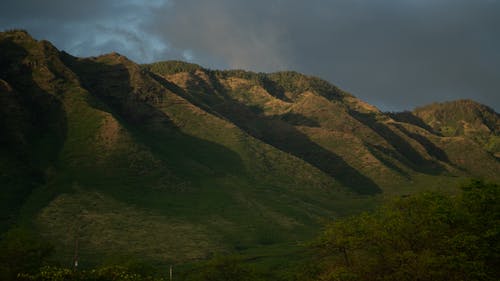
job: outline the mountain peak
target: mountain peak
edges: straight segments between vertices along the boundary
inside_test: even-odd
[[[26,38],[32,38],[32,37],[26,30],[22,29],[10,29],[2,32],[0,32],[0,35],[13,37]]]
[[[478,128],[482,128],[496,133],[500,133],[500,127],[499,114],[490,107],[469,99],[463,99],[452,101],[439,103],[435,103],[414,109],[414,114],[422,119],[430,125],[442,131],[445,135],[460,134],[464,132],[464,126],[471,127],[468,129]]]

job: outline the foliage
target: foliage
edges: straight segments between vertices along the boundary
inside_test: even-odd
[[[314,244],[321,255],[324,269],[319,276],[319,280],[494,280],[500,273],[498,266],[500,262],[500,185],[474,181],[463,188],[463,193],[455,198],[436,193],[425,193],[392,201],[373,213],[366,213],[330,223]]]
[[[5,233],[0,242],[0,280],[14,280],[14,279],[18,272],[27,272],[44,264],[52,252],[52,246],[39,238],[36,234],[25,228],[16,227]]]
[[[447,172],[456,177],[422,174],[407,163],[405,151],[412,151],[426,159],[431,158],[410,135],[406,136],[392,125],[378,118],[370,118],[377,126],[352,117],[363,103],[339,90],[326,81],[292,72],[267,74],[238,71],[210,71],[184,62],[167,62],[142,67],[117,54],[88,58],[75,58],[21,32],[0,34],[0,74],[1,78],[0,113],[0,125],[0,215],[5,229],[16,222],[33,222],[40,234],[56,246],[58,262],[72,260],[75,237],[79,237],[81,262],[86,266],[98,264],[109,256],[124,254],[139,257],[145,261],[178,263],[205,258],[213,253],[229,251],[252,251],[252,257],[272,256],[272,247],[310,238],[319,228],[316,218],[349,213],[374,204],[378,198],[354,196],[350,191],[377,190],[378,185],[386,195],[401,194],[452,183],[464,175],[498,176],[499,162],[476,145],[465,145],[459,140],[431,135],[427,138],[448,155]],[[462,161],[477,167],[474,173],[465,168]],[[446,148],[456,143],[454,151]],[[499,147],[492,141],[490,147]],[[183,74],[162,76],[179,72]]]
[[[20,273],[17,280],[22,281],[64,281],[68,280],[77,281],[162,281],[165,279],[142,275],[129,270],[125,267],[116,266],[108,267],[102,267],[97,269],[87,270],[73,270],[66,268],[53,267],[47,266],[49,267],[43,267],[36,273],[32,274]]]
[[[150,64],[144,65],[143,67],[152,72],[156,73],[160,75],[169,75],[178,73],[183,72],[193,72],[197,70],[202,69],[201,66],[194,64],[181,61],[165,61],[163,62],[158,62]]]
[[[225,256],[223,257],[217,257],[209,261],[198,273],[188,277],[187,280],[193,281],[197,280],[210,281],[254,281],[263,280],[259,273],[249,266],[244,264],[244,261],[237,257],[231,256]]]
[[[458,100],[454,101],[441,103],[435,103],[415,109],[413,113],[431,126],[434,130],[439,132],[444,136],[463,136],[479,144],[494,154],[500,152],[500,147],[498,144],[498,136],[500,133],[500,127],[499,114],[489,107],[470,100]]]
[[[156,275],[158,274],[158,270],[154,266],[143,259],[134,256],[128,255],[116,255],[114,256],[108,257],[102,262],[101,266],[101,270],[104,268],[110,268],[108,269],[118,268],[123,271],[130,272],[143,276]]]
[[[279,72],[273,73],[268,75],[268,77],[280,86],[286,91],[296,95],[300,94],[307,91],[313,91],[329,99],[334,100],[340,99],[348,94],[344,92],[335,86],[328,82],[322,79],[313,76],[309,76],[292,71],[287,71],[283,72]]]

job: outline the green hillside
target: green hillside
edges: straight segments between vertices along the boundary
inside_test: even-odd
[[[437,132],[444,136],[453,137],[464,137],[477,143],[490,152],[494,154],[497,158],[500,157],[500,116],[492,109],[486,106],[470,100],[460,100],[452,102],[438,103],[415,109],[414,114],[423,120]]]
[[[317,233],[323,220],[373,208],[382,198],[408,194],[425,189],[454,191],[455,184],[471,176],[498,181],[500,168],[498,154],[499,122],[498,114],[482,105],[481,122],[468,114],[467,104],[458,103],[452,108],[418,109],[413,113],[387,114],[321,79],[294,72],[254,73],[241,70],[217,71],[178,61],[139,65],[116,53],[90,58],[77,58],[58,50],[48,42],[35,40],[23,31],[0,32],[0,138],[1,232],[20,225],[30,228],[55,247],[54,259],[64,264],[72,263],[76,240],[82,264],[90,266],[116,256],[134,256],[153,263],[189,263],[225,253],[234,253],[263,258],[277,250],[282,255]],[[457,133],[449,134],[445,126],[452,126]],[[488,132],[476,138],[475,131]],[[453,116],[462,107],[464,114]]]

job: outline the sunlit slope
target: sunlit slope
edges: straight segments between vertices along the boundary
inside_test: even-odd
[[[6,178],[2,185],[2,194],[11,211],[10,219],[17,216],[17,211],[22,205],[21,220],[33,222],[43,235],[54,241],[59,252],[71,257],[75,239],[79,239],[82,254],[97,257],[117,252],[138,255],[153,259],[165,258],[179,260],[202,258],[212,253],[294,240],[310,234],[318,218],[344,209],[343,200],[354,197],[347,189],[323,172],[299,158],[282,151],[251,136],[229,121],[197,107],[159,83],[137,65],[116,53],[97,58],[79,59],[59,52],[47,42],[37,42],[21,31],[2,34],[2,44],[24,55],[17,57],[9,55],[2,62],[2,101],[10,106],[1,113],[6,116],[3,128],[6,153],[1,156]],[[136,237],[130,248],[127,237]],[[16,138],[30,140],[21,144]],[[193,243],[181,243],[180,237]]]
[[[211,71],[195,65],[174,61],[146,65],[145,69],[155,72],[171,88],[177,87],[186,99],[231,121],[253,136],[306,161],[334,178],[355,192],[369,194],[385,191],[389,193],[406,192],[441,180],[438,179],[470,176],[490,178],[498,178],[499,162],[481,143],[448,137],[428,128],[424,120],[412,113],[384,113],[323,80],[293,72],[282,72],[269,74],[248,72],[240,70],[230,71]],[[498,114],[489,119],[498,121]],[[494,148],[494,139],[488,145]],[[492,133],[492,140],[499,133]],[[485,165],[478,164],[480,158]]]
[[[183,262],[208,257],[218,253],[240,251],[282,243],[294,243],[315,234],[322,218],[345,214],[368,208],[380,197],[404,194],[424,189],[446,188],[467,177],[498,179],[500,168],[495,143],[499,131],[487,124],[498,124],[498,115],[493,111],[485,126],[489,128],[487,137],[477,139],[472,132],[478,123],[468,121],[466,135],[446,135],[433,125],[432,113],[412,113],[386,114],[321,79],[292,72],[266,74],[241,71],[215,71],[182,62],[163,62],[150,65],[139,65],[116,53],[90,58],[77,58],[58,50],[48,42],[35,40],[23,31],[0,32],[0,149],[2,230],[16,224],[29,224],[55,245],[58,260],[70,261],[77,240],[81,256],[94,263],[113,255],[133,255],[146,260]],[[481,124],[477,130],[485,131]]]
[[[492,109],[486,106],[470,100],[460,100],[452,102],[437,103],[415,109],[413,113],[424,121],[430,127],[437,132],[446,137],[462,137],[470,140],[480,145],[485,149],[498,157],[500,156],[500,116]]]

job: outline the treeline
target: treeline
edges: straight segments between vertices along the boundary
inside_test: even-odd
[[[85,270],[74,270],[66,268],[45,266],[47,267],[40,268],[37,272],[29,274],[25,273],[20,273],[16,276],[16,280],[23,281],[164,281],[166,278],[157,277],[150,275],[144,275],[133,271],[126,267],[118,266],[111,266],[101,267],[97,269]]]
[[[327,225],[323,233],[314,243],[318,257],[318,276],[310,280],[361,280],[365,281],[376,280],[398,281],[411,280],[438,280],[442,281],[477,280],[497,280],[500,276],[500,186],[496,184],[489,184],[479,181],[475,181],[463,187],[463,192],[459,195],[452,197],[436,193],[424,193],[409,197],[395,200],[381,207],[377,211],[335,221]]]
[[[436,280],[443,281],[492,281],[500,278],[500,185],[478,181],[474,181],[462,187],[462,192],[454,196],[428,192],[391,200],[373,212],[339,219],[327,224],[321,234],[309,244],[310,258],[299,266],[295,265],[287,271],[275,272],[256,269],[243,258],[220,257],[198,264],[191,270],[175,276],[174,280],[204,281],[271,280],[374,281]],[[95,280],[138,281],[169,280],[166,272],[159,274],[151,267],[126,264],[100,267],[92,270],[74,270],[47,266],[47,258],[51,253],[51,247],[37,239],[35,235],[22,229],[15,229],[4,235],[0,243],[0,279],[30,281]]]
[[[200,70],[203,68],[196,64],[189,63],[181,61],[162,61],[164,62],[159,62],[143,65],[142,67],[149,71],[151,71],[160,75],[169,75],[184,72],[194,73],[196,70]]]

